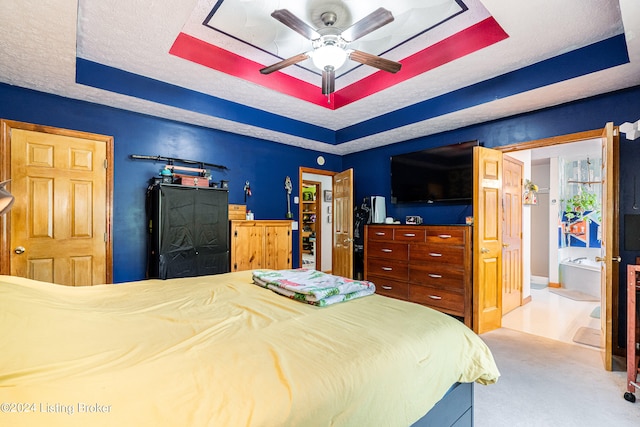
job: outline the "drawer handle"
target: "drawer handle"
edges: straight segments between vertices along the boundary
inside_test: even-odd
[[[438,237],[442,239],[447,239],[453,237],[449,234],[439,234]]]
[[[434,278],[442,278],[442,275],[437,274],[433,274],[432,273],[428,274],[429,277]]]
[[[435,257],[442,257],[442,254],[440,253],[429,253],[430,256]]]
[[[386,290],[392,290],[393,288],[394,287],[390,286],[381,285],[382,288]]]
[[[429,299],[430,298],[434,300],[441,300],[442,298],[441,296],[433,295],[429,295]]]
[[[384,236],[387,234],[384,232],[376,232],[375,234],[378,236]]]
[[[383,252],[390,253],[394,251],[391,249],[384,248],[380,250]]]
[[[414,233],[404,233],[404,236],[407,237],[414,237],[417,235]]]
[[[382,267],[381,269],[385,271],[391,271],[394,269],[391,267]]]

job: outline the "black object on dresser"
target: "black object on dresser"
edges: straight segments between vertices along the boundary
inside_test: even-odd
[[[149,188],[147,196],[147,209],[149,217],[149,237],[148,277],[153,278],[168,278],[185,277],[226,273],[229,269],[228,189],[224,189],[166,184],[156,184]]]

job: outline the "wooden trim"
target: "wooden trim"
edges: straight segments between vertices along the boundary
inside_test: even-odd
[[[106,283],[112,283],[113,279],[112,219],[113,215],[114,141],[112,136],[40,125],[9,120],[0,119],[0,180],[3,181],[11,178],[11,129],[17,129],[50,134],[106,142],[106,199],[105,203],[106,209],[106,220],[107,244],[105,257],[106,275]],[[0,274],[9,275],[11,271],[10,258],[10,215],[4,215],[0,220]]]
[[[531,302],[532,300],[532,296],[530,295],[524,298],[523,298],[521,306],[523,306]]]
[[[549,282],[548,285],[549,288],[561,288],[561,284],[559,283],[553,282]]]
[[[602,139],[602,129],[596,129],[598,130],[593,130],[558,136],[542,139],[529,141],[496,147],[491,147],[497,150],[505,152],[521,151],[561,144],[577,142],[592,139]]]

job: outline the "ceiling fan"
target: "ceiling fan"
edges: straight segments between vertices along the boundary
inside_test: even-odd
[[[375,55],[352,49],[348,49],[348,44],[393,21],[394,17],[390,11],[381,7],[352,25],[344,31],[333,26],[337,20],[337,14],[331,11],[323,12],[320,18],[325,26],[316,30],[286,9],[275,10],[271,16],[311,41],[313,50],[299,54],[259,70],[263,74],[268,74],[310,58],[316,67],[322,71],[322,93],[327,96],[335,91],[335,71],[343,65],[347,58],[360,63],[388,72],[395,73],[400,70],[402,64]]]

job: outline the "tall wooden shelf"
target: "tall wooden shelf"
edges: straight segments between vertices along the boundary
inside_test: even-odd
[[[315,243],[316,239],[318,214],[317,201],[315,200],[302,200],[302,237],[303,247],[302,249],[303,253],[311,254],[315,254]]]

